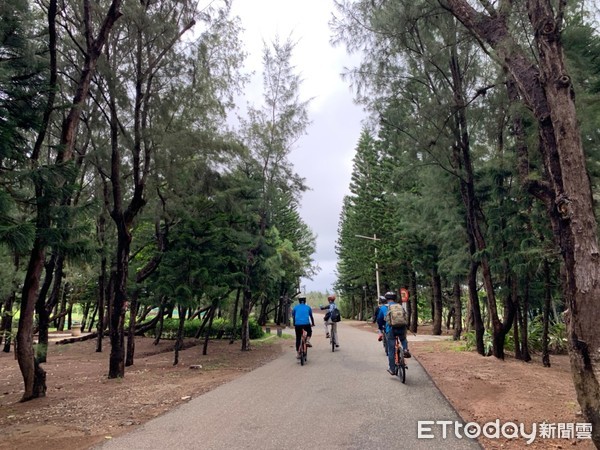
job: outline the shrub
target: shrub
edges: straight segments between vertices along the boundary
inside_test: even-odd
[[[176,339],[179,326],[179,318],[165,318],[163,322],[162,339]],[[197,319],[189,321],[186,320],[184,324],[183,337],[194,337],[200,325],[200,321]],[[159,329],[155,328],[155,333]]]
[[[564,323],[553,321],[549,322],[548,337],[548,346],[550,352],[559,354],[568,352],[567,346],[566,327]],[[542,350],[543,322],[543,317],[540,315],[534,318],[530,323],[528,327],[528,335],[529,345],[532,350],[539,352]]]
[[[566,327],[564,323],[552,321],[549,325],[548,336],[549,351],[556,354],[567,353],[567,346]],[[528,339],[529,351],[536,352],[542,352],[543,321],[542,316],[538,316],[528,323]],[[470,351],[476,348],[475,336],[475,332],[472,330],[464,334],[466,342],[466,349]],[[490,333],[486,330],[484,334],[484,348],[487,355],[490,355],[492,350],[492,339]],[[515,347],[514,342],[514,335],[511,330],[505,337],[505,350],[514,351]]]
[[[476,341],[475,332],[476,331],[472,330],[465,333],[464,335],[466,342],[465,348],[469,351],[476,349]],[[487,356],[491,355],[492,353],[493,344],[492,337],[488,331],[486,330],[483,337],[484,353]]]
[[[231,336],[233,327],[227,319],[221,318],[217,318],[213,320],[211,329],[210,338],[225,337]],[[179,319],[175,318],[165,318],[163,324],[163,328],[162,339],[176,339],[179,326]],[[195,336],[201,323],[199,319],[187,320],[184,324],[183,336],[189,338]],[[258,324],[255,318],[251,317],[249,321],[249,331],[250,339],[258,339],[263,337],[264,333],[262,329]],[[236,331],[236,335],[238,338],[241,334],[241,324],[238,324]]]

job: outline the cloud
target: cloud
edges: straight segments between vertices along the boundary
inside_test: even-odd
[[[334,271],[336,264],[335,244],[344,196],[348,194],[355,148],[361,131],[362,110],[353,104],[350,91],[339,90],[324,98],[321,108],[311,117],[313,122],[306,136],[298,142],[297,148],[289,155],[297,173],[306,179],[306,183],[311,190],[305,193],[302,199],[300,212],[304,220],[317,236],[317,249],[314,259],[322,268],[321,273],[312,281],[306,280],[307,290],[329,291],[335,279]]]
[[[352,65],[343,48],[330,46],[330,33],[328,23],[333,11],[332,2],[324,0],[293,1],[289,0],[238,0],[233,2],[233,13],[239,16],[245,31],[243,40],[248,51],[247,70],[256,72],[256,77],[246,96],[249,101],[256,103],[261,102],[262,84],[261,78],[263,42],[269,43],[277,36],[284,40],[290,37],[296,44],[292,62],[303,81],[301,88],[301,100],[312,99],[309,109],[309,117],[312,122],[305,135],[296,144],[289,157],[297,173],[304,179],[311,190],[303,195],[300,211],[303,219],[318,237],[316,253],[313,257],[322,270],[313,281],[303,279],[301,284],[309,291],[331,291],[335,278],[336,260],[335,245],[343,198],[348,192],[355,148],[362,128],[361,121],[365,115],[360,107],[353,103],[351,90],[341,77],[344,66]]]

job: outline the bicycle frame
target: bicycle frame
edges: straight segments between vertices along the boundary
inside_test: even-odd
[[[401,344],[400,339],[397,335],[395,338],[395,352],[394,357],[396,369],[396,374],[404,384],[406,379],[406,371],[407,367],[406,367],[404,355],[404,351]]]

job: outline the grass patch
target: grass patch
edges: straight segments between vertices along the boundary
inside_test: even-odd
[[[464,341],[443,340],[445,341],[420,342],[416,342],[412,345],[418,344],[419,348],[419,352],[426,352],[430,353],[437,352],[458,352],[469,351]],[[410,344],[410,340],[409,338],[409,346]]]

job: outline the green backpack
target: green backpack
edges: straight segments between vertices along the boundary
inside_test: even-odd
[[[399,327],[407,326],[408,322],[408,318],[406,312],[401,304],[394,303],[389,305],[385,316],[385,320],[387,324],[394,328]]]

